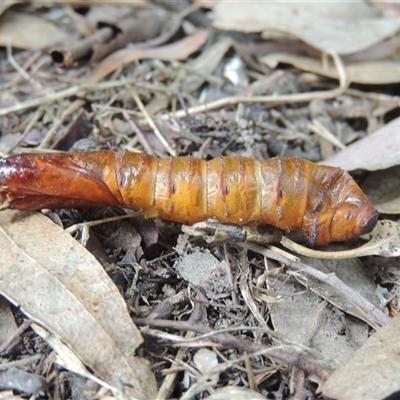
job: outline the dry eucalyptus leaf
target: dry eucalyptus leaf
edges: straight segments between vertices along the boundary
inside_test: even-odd
[[[245,243],[241,246],[272,259],[282,262],[287,265],[298,274],[304,275],[308,279],[316,280],[321,283],[322,288],[328,286],[333,289],[318,291],[319,295],[324,298],[325,294],[328,293],[327,300],[340,308],[339,302],[345,303],[345,307],[346,311],[368,323],[372,327],[378,328],[386,323],[389,317],[369,300],[367,300],[371,294],[371,290],[363,283],[360,285],[359,290],[353,290],[354,282],[352,275],[353,268],[358,266],[348,263],[358,263],[362,265],[358,259],[352,259],[347,262],[336,263],[336,267],[333,271],[330,264],[318,259],[310,259],[310,266],[303,262],[294,261],[290,259],[283,254],[279,254],[271,249],[262,247],[258,245]],[[355,275],[355,283],[360,284],[360,274]],[[316,262],[323,263],[324,269],[316,268]],[[316,291],[317,285],[315,286],[309,286],[311,290]],[[348,303],[351,303],[353,311],[349,311]],[[350,275],[344,274],[342,268],[346,272],[350,271]],[[361,276],[365,275],[363,268]],[[328,272],[321,272],[327,268]]]
[[[370,235],[371,235],[371,240],[359,249],[364,248],[366,252],[362,255],[376,255],[388,257],[400,257],[400,223],[389,220],[381,220],[383,221],[378,221],[377,225]]]
[[[247,32],[263,32],[267,35],[272,31],[283,33],[300,39],[313,47],[322,51],[333,51],[339,54],[348,54],[361,51],[395,34],[400,27],[400,19],[394,18],[342,19],[323,16],[304,9],[300,5],[296,8],[288,6],[283,3],[259,2],[241,2],[221,1],[214,8],[215,17],[214,26],[220,29]]]
[[[9,339],[11,335],[13,335],[18,328],[13,315],[12,311],[11,311],[9,302],[7,300],[0,296],[0,343],[2,343]]]
[[[387,60],[381,60],[379,61],[369,61],[348,63],[344,63],[346,74],[349,82],[364,84],[387,84],[400,82],[400,63]],[[293,55],[285,53],[276,53],[265,56],[261,60],[271,68],[276,68],[279,62],[292,65],[299,69],[335,79],[339,79],[338,70],[332,63],[326,66],[319,60],[305,56]]]
[[[395,393],[400,391],[400,372],[399,363],[400,343],[399,339],[400,323],[400,316],[397,316],[372,335],[362,347],[355,352],[352,358],[338,368],[323,385],[322,391],[325,396],[336,399],[345,400],[384,399]]]
[[[372,255],[377,255],[387,257],[396,257],[400,256],[400,223],[389,220],[383,220],[378,222],[373,231],[369,234],[371,238],[367,243],[355,249],[339,251],[323,251],[311,249],[298,244],[285,237],[282,237],[281,244],[288,249],[300,254],[310,257],[321,259],[351,259],[357,257]]]
[[[188,66],[190,67],[190,71],[194,71],[196,73],[189,73],[179,89],[184,93],[191,93],[199,88],[206,80],[208,75],[213,75],[216,68],[220,65],[223,58],[232,45],[231,39],[226,37],[220,37],[217,41],[208,47],[195,59],[188,62]]]
[[[376,208],[380,213],[389,214],[400,214],[400,166],[396,166],[385,170],[377,171],[370,174],[363,183],[362,188]]]
[[[381,0],[368,0],[368,3],[375,8],[384,12],[391,15],[400,15],[400,4],[397,2],[384,2]]]
[[[10,46],[22,49],[33,49],[40,50],[48,48],[58,43],[65,41],[70,40],[69,35],[54,24],[42,18],[35,15],[10,10],[4,13],[0,18],[0,45],[5,46],[10,45]]]
[[[36,324],[33,323],[31,326],[34,331],[53,348],[57,354],[55,361],[56,363],[66,369],[82,376],[86,378],[90,379],[103,386],[117,393],[117,389],[111,387],[104,382],[100,380],[90,373],[75,354],[58,338],[55,335],[51,334]]]
[[[0,274],[0,292],[32,319],[60,338],[97,376],[108,384],[124,391],[126,395],[140,399],[152,398],[156,392],[156,381],[146,361],[135,356],[136,349],[143,341],[141,334],[131,320],[126,305],[119,292],[102,267],[90,253],[61,228],[39,213],[13,211],[8,210],[0,212],[0,247],[2,251]]]
[[[343,287],[339,284],[334,285],[330,282],[316,281],[311,277],[309,279],[309,289],[345,313],[353,316],[375,328],[381,326],[377,322],[375,312],[383,313],[379,308],[379,299],[376,293],[376,286],[371,277],[365,274],[365,266],[360,260],[356,258],[344,260],[325,260],[312,258],[302,257],[302,261],[306,264],[317,270],[322,272],[328,276],[333,275],[347,286],[347,288]],[[343,247],[339,243],[336,247]],[[366,302],[362,301],[363,298]]]
[[[0,4],[0,16],[9,8],[13,5],[18,3],[22,3],[25,1],[23,0],[7,0],[9,1],[5,1]]]
[[[299,254],[309,257],[321,259],[349,259],[364,256],[365,248],[364,250],[362,245],[361,247],[349,250],[334,251],[324,250],[315,250],[315,249],[303,246],[293,241],[286,237],[282,237],[281,244],[287,249]]]
[[[133,46],[116,51],[108,56],[93,69],[89,78],[89,82],[97,82],[123,65],[126,65],[138,60],[153,58],[166,61],[179,60],[185,60],[193,53],[198,50],[206,42],[208,35],[207,31],[199,31],[178,41],[173,43],[158,47],[150,48],[142,48]]]
[[[240,387],[227,386],[216,390],[213,394],[205,398],[205,400],[263,400],[267,399],[264,396],[257,392],[248,388]]]
[[[25,371],[21,369],[11,367],[5,370],[0,371],[0,388],[5,389],[12,389],[16,390],[20,392],[32,394],[36,395],[40,393],[43,394],[47,391],[47,386],[46,381],[43,377]],[[14,399],[13,395],[12,397],[8,397],[8,399]]]
[[[298,276],[299,281],[304,285],[299,285],[293,278],[286,280],[280,277],[268,280],[269,287],[277,293],[282,294],[282,302],[270,304],[270,310],[272,321],[277,331],[283,333],[285,337],[303,344],[309,341],[311,346],[321,352],[326,356],[342,362],[348,358],[352,352],[364,343],[368,336],[368,325],[360,321],[370,322],[364,310],[360,309],[352,300],[348,293],[343,293],[334,285],[329,285],[310,277]],[[351,289],[375,305],[380,304],[375,293],[375,286],[371,279],[365,275],[365,268],[359,260],[355,259],[343,261],[325,261],[314,259],[302,259],[304,263],[328,275],[334,274]],[[321,297],[342,311],[336,311],[329,306],[321,309],[321,302],[317,300]],[[357,320],[348,316],[347,314],[357,316]]]
[[[271,320],[275,329],[286,338],[296,342],[309,345],[323,355],[339,362],[345,361],[358,348],[368,339],[368,326],[365,322],[348,316],[340,311],[328,306],[320,310],[322,304],[318,295],[296,283],[293,277],[289,279],[283,277],[269,280],[269,290],[283,295],[282,301],[269,304]],[[310,282],[306,284],[319,286],[319,283]]]
[[[144,8],[151,7],[151,5],[148,1],[144,0],[127,1],[125,0],[107,0],[107,5],[112,5],[116,6],[120,5],[135,8]],[[82,6],[93,7],[97,6],[102,3],[97,0],[52,0],[52,3],[65,4],[77,6]],[[43,0],[30,0],[35,3],[43,4]]]
[[[350,171],[361,169],[371,171],[389,168],[400,164],[400,116],[374,133],[352,144],[332,157],[323,161],[323,164],[338,167]]]
[[[288,2],[285,0],[278,0],[275,2],[286,2],[285,6],[287,6],[295,10],[300,9],[311,12],[317,15],[322,15],[327,17],[354,20],[354,15],[358,18],[371,18],[380,16],[380,12],[363,1],[361,2],[325,2],[323,7],[317,2],[306,2],[303,0],[295,0]]]

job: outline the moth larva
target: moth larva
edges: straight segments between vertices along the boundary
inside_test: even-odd
[[[366,196],[348,173],[338,168],[318,165],[306,160],[295,158],[275,158],[261,162],[242,157],[221,157],[207,161],[191,157],[180,157],[161,159],[142,153],[99,151],[59,154],[22,154],[0,159],[0,200],[2,209],[30,209],[120,205],[142,208],[147,218],[154,217],[187,224],[192,224],[208,218],[214,218],[226,223],[242,225],[253,224],[269,224],[286,231],[302,229],[311,245],[320,245],[352,238],[372,230],[377,220],[377,212]]]

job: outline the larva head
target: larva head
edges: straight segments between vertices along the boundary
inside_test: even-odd
[[[379,214],[362,192],[361,193],[365,198],[364,200],[357,197],[350,197],[344,202],[340,204],[337,209],[333,211],[332,218],[329,228],[329,233],[332,241],[339,241],[351,239],[372,231],[376,224]]]
[[[366,196],[350,175],[343,170],[325,167],[325,176],[319,189],[319,197],[317,201],[312,201],[308,203],[307,211],[303,223],[303,229],[311,245],[324,245],[330,242],[348,240],[369,232],[375,227],[378,217],[378,213]]]

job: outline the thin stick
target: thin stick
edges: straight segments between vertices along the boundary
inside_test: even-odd
[[[82,108],[85,103],[85,100],[77,99],[66,108],[63,112],[60,118],[57,120],[46,134],[40,145],[36,148],[40,149],[44,149],[48,147],[54,136],[56,132],[63,124],[66,119],[71,115],[81,108]]]
[[[330,359],[313,349],[282,337],[279,333],[266,327],[242,326],[218,330],[214,330],[210,327],[200,324],[183,321],[175,321],[145,318],[134,318],[134,322],[138,325],[145,325],[165,329],[175,329],[189,331],[193,331],[201,335],[194,339],[182,338],[176,343],[187,343],[212,338],[214,342],[218,343],[228,348],[236,348],[249,353],[255,353],[276,359],[285,362],[303,369],[309,373],[318,375],[326,380],[339,364],[334,360]],[[249,341],[232,335],[226,332],[235,332],[241,330],[264,333],[268,334],[270,337],[279,343],[279,345],[270,347],[263,344]],[[140,332],[151,335],[151,331],[147,328]],[[251,358],[255,354],[249,354]]]
[[[365,321],[375,329],[379,329],[379,327],[384,325],[389,322],[390,317],[383,312],[366,299],[344,283],[334,274],[326,274],[301,262],[291,260],[283,255],[277,253],[267,248],[255,244],[245,243],[241,243],[240,246],[248,249],[272,259],[283,263],[289,267],[304,273],[339,290],[345,296],[360,308],[363,312],[365,316]]]
[[[36,362],[40,360],[43,355],[41,354],[35,354],[35,355],[24,358],[18,360],[0,364],[0,371],[6,370],[10,368],[17,368],[31,364]]]
[[[26,72],[26,70],[19,65],[13,56],[12,52],[12,48],[10,43],[8,40],[6,50],[7,58],[9,62],[14,68],[25,80],[29,81],[31,80],[31,76]]]
[[[35,113],[33,117],[29,122],[29,123],[24,130],[23,134],[21,136],[16,143],[15,143],[5,152],[9,153],[22,143],[28,134],[29,134],[33,127],[36,123],[42,116],[44,112],[44,108],[38,108]]]
[[[346,148],[346,145],[343,143],[331,132],[318,120],[314,118],[308,125],[308,129],[328,141],[335,146],[343,150]]]
[[[228,106],[236,105],[239,103],[267,103],[280,104],[289,103],[308,102],[312,100],[319,99],[324,100],[336,97],[344,93],[349,85],[343,63],[339,56],[333,52],[328,52],[332,57],[339,74],[339,87],[330,90],[302,93],[290,95],[284,95],[278,96],[274,95],[270,96],[255,96],[251,97],[239,96],[226,97],[209,103],[192,107],[186,110],[180,110],[172,114],[173,118],[181,118],[186,116],[214,110]],[[171,114],[167,114],[160,117],[165,120],[170,118]]]
[[[82,92],[89,91],[101,90],[123,86],[135,83],[136,78],[125,80],[109,81],[98,83],[90,83],[73,86],[35,99],[33,99],[7,107],[0,109],[0,116],[4,116],[8,114],[24,110],[46,104],[50,103],[57,100],[73,96],[77,94]]]
[[[99,220],[81,223],[73,225],[68,228],[65,229],[66,232],[71,234],[84,227],[84,226],[89,227],[91,227],[99,225],[105,223],[116,221],[123,219],[132,218],[142,214],[141,210],[132,214],[123,215],[112,217],[106,218]]]
[[[172,148],[157,127],[152,119],[148,113],[143,103],[135,91],[132,88],[131,92],[132,96],[138,107],[153,130],[155,134],[164,146],[170,155],[175,156],[176,154],[175,150],[173,149]]]
[[[155,400],[163,400],[167,399],[171,395],[173,388],[172,386],[178,373],[178,370],[174,370],[174,366],[170,366],[168,374],[168,369],[166,372],[167,374],[159,389]],[[175,360],[183,360],[187,353],[187,348],[180,348],[177,353]],[[191,331],[187,331],[185,337],[186,338],[195,338],[195,333]]]
[[[27,329],[29,328],[33,321],[29,319],[23,322],[11,335],[6,341],[1,344],[0,349],[0,353],[3,353],[14,341],[17,338]]]
[[[129,117],[128,113],[122,110],[122,114],[135,133],[137,138],[144,148],[145,152],[151,155],[155,154],[154,153],[151,147],[146,138],[137,125],[133,119]],[[127,145],[127,147],[131,147],[132,143],[132,139]]]

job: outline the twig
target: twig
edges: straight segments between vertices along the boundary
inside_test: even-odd
[[[109,81],[98,83],[95,82],[93,83],[82,84],[74,86],[34,99],[30,100],[7,107],[0,109],[0,116],[4,116],[8,114],[24,110],[46,104],[50,103],[54,101],[73,96],[79,93],[82,95],[88,91],[102,90],[112,88],[134,84],[137,78],[133,78],[131,79],[123,80]]]
[[[179,29],[181,25],[183,19],[195,11],[196,11],[202,6],[198,2],[189,6],[178,13],[174,16],[169,25],[165,29],[159,36],[152,39],[147,40],[143,42],[135,43],[135,47],[142,48],[155,47],[163,44],[169,40],[173,36],[174,36]]]
[[[169,374],[165,378],[159,389],[155,400],[164,400],[170,397],[170,395],[172,392],[172,385],[176,377],[178,372],[171,366],[170,371],[172,372],[165,371]],[[175,360],[183,360],[183,359],[187,353],[187,349],[183,348],[178,350]],[[185,336],[187,338],[191,338],[195,336],[194,332],[188,331]]]
[[[302,369],[311,374],[315,374],[323,379],[327,379],[330,375],[339,365],[336,361],[330,359],[324,356],[319,352],[308,347],[288,340],[284,338],[277,333],[265,327],[252,327],[246,326],[224,329],[216,331],[209,327],[201,324],[195,324],[183,321],[156,320],[145,318],[135,318],[134,321],[137,325],[145,325],[153,327],[168,329],[175,329],[187,331],[193,331],[202,335],[192,339],[183,339],[179,342],[185,342],[201,340],[210,338],[228,348],[235,348],[250,353],[254,353],[268,357],[274,358]],[[254,331],[267,334],[280,343],[280,345],[271,347],[239,338],[227,333],[240,330]],[[146,333],[145,329],[142,333]]]
[[[25,330],[29,328],[33,321],[29,319],[23,322],[11,335],[7,340],[0,345],[0,353],[2,353],[13,343],[15,339],[21,335]]]
[[[12,48],[10,42],[8,41],[6,48],[6,50],[7,58],[9,62],[15,69],[25,80],[29,81],[32,79],[30,75],[19,65],[13,56],[12,52]]]
[[[250,358],[248,354],[246,353],[244,353],[245,363],[246,370],[248,378],[250,389],[254,390],[255,391],[257,390],[257,386],[254,375],[254,371],[250,361]]]
[[[296,261],[291,260],[287,257],[271,250],[255,244],[243,243],[239,246],[241,246],[267,257],[283,263],[293,269],[300,271],[321,281],[333,287],[338,290],[354,304],[355,304],[362,310],[365,315],[366,322],[371,325],[375,329],[379,329],[379,327],[384,325],[389,322],[390,318],[383,312],[362,296],[348,286],[336,276],[333,274],[326,274],[306,264]]]
[[[148,113],[143,103],[135,91],[133,89],[131,90],[132,96],[138,107],[153,130],[158,139],[159,139],[166,149],[170,155],[175,156],[176,154],[175,150],[173,149],[172,148],[157,127],[152,119]]]
[[[237,306],[239,303],[236,293],[234,289],[235,285],[234,284],[234,279],[232,274],[232,270],[230,266],[229,254],[226,243],[223,246],[224,250],[224,254],[226,266],[226,277],[229,287],[233,289],[231,291],[232,301],[233,305]]]
[[[85,100],[77,99],[66,108],[63,112],[60,118],[56,120],[54,124],[46,134],[41,143],[38,147],[38,149],[44,149],[48,147],[54,136],[57,130],[62,126],[64,122],[67,118],[78,110],[82,108],[85,103]]]
[[[267,324],[264,318],[261,314],[255,302],[253,297],[250,292],[249,282],[251,282],[249,263],[247,256],[247,251],[242,250],[240,257],[240,264],[242,272],[239,283],[239,287],[243,298],[247,306],[260,325],[260,326],[267,327]]]
[[[36,123],[42,116],[44,112],[44,108],[38,108],[35,113],[33,117],[29,122],[21,136],[16,143],[13,144],[7,151],[7,153],[9,153],[22,143],[28,134],[29,134],[33,127]]]
[[[68,228],[65,229],[66,232],[71,234],[84,227],[91,227],[106,223],[120,220],[130,218],[132,218],[142,214],[142,212],[141,211],[130,214],[116,216],[94,221],[80,223],[73,225]]]
[[[228,106],[236,105],[239,103],[265,103],[280,104],[289,103],[308,102],[317,99],[327,100],[339,96],[345,92],[349,85],[342,61],[336,53],[330,52],[338,72],[339,78],[339,87],[329,90],[303,93],[288,95],[256,96],[252,97],[242,96],[237,96],[227,97],[202,105],[195,106],[187,109],[188,110],[180,110],[172,114],[173,118],[181,118],[186,116],[214,110]],[[165,120],[172,116],[168,114],[161,117]]]
[[[20,367],[25,366],[28,364],[31,364],[38,361],[42,358],[43,354],[35,354],[35,355],[24,358],[18,360],[0,364],[0,371],[9,369],[10,368],[16,368]]]
[[[122,114],[135,133],[140,142],[144,148],[145,152],[151,155],[155,154],[154,153],[150,145],[145,137],[137,125],[132,118],[130,118],[128,114],[125,110],[121,112],[123,113]],[[132,145],[132,141],[130,141],[127,145],[127,147],[131,147]]]
[[[346,149],[346,145],[340,141],[337,137],[324,126],[321,122],[314,118],[308,125],[308,129],[328,141],[335,146],[341,149],[342,150]]]

